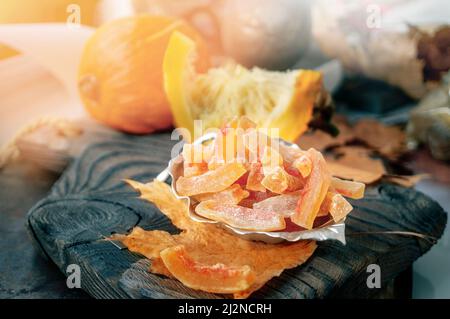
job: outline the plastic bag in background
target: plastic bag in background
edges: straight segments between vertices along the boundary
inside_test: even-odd
[[[343,1],[337,0],[320,0],[313,7],[313,35],[323,52],[330,57],[338,58],[349,71],[362,74],[368,77],[385,81],[402,89],[413,98],[419,98],[438,85],[442,74],[450,69],[450,27],[440,31],[439,39],[436,39],[436,31],[450,24],[450,2],[446,0],[418,0],[414,1],[398,0],[377,0],[369,2],[354,0]]]

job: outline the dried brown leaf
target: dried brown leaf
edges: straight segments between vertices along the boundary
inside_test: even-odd
[[[375,182],[379,180],[382,176],[382,174],[356,168],[346,165],[341,164],[335,161],[327,159],[327,164],[330,171],[333,176],[348,180],[351,180],[361,182],[365,184],[370,184]]]
[[[383,181],[385,181],[400,185],[401,186],[410,188],[411,187],[415,186],[418,182],[422,180],[430,177],[430,175],[426,174],[420,174],[416,175],[408,175],[410,176],[402,175],[387,175],[383,176]]]
[[[347,142],[353,140],[355,137],[353,132],[351,128],[344,117],[340,116],[334,116],[333,122],[340,132],[338,136],[334,137],[322,131],[317,130],[312,132],[308,132],[304,134],[297,140],[297,144],[303,149],[315,148],[316,150],[323,151],[330,147],[336,146],[343,145]]]
[[[390,159],[395,159],[397,158],[406,151],[406,140],[405,133],[399,128],[395,126],[387,126],[373,119],[365,119],[358,122],[353,129],[355,135],[358,139],[363,141],[370,147],[377,151],[384,156]]]
[[[380,159],[374,158],[372,156],[373,151],[362,146],[343,146],[333,149],[332,153],[327,155],[326,159],[332,175],[341,178],[362,182],[366,184],[372,183],[380,179],[386,172],[383,163]]]

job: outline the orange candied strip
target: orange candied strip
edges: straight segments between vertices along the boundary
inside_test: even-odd
[[[265,147],[261,161],[263,167],[264,177],[261,183],[264,187],[272,192],[279,194],[286,192],[291,192],[300,189],[304,185],[303,180],[287,173],[283,167],[283,159],[281,155],[277,150],[272,147]]]
[[[296,158],[292,164],[293,167],[296,168],[301,175],[301,176],[305,178],[309,176],[311,172],[312,168],[312,163],[310,158],[306,155],[301,155],[300,157]]]
[[[213,154],[214,150],[212,144],[206,145],[200,144],[196,145],[187,143],[183,145],[182,155],[185,162],[192,163],[201,163],[208,162],[211,158]]]
[[[273,168],[283,166],[284,161],[283,158],[279,152],[274,148],[270,146],[268,146],[264,148],[263,154],[261,158],[261,162],[263,166],[264,170],[269,170]]]
[[[285,221],[283,216],[277,212],[271,211],[263,211],[236,205],[226,204],[211,200],[212,201],[206,201],[199,203],[195,209],[196,213],[201,216],[214,220],[222,222],[234,227],[247,230],[260,231],[272,231],[281,230],[286,227]]]
[[[326,216],[330,214],[330,209],[333,195],[337,193],[330,191],[328,191],[325,198],[321,204],[317,217],[322,217]]]
[[[308,177],[311,172],[312,167],[312,163],[309,157],[307,152],[297,148],[287,146],[280,143],[279,146],[280,153],[282,156],[287,166],[291,166],[296,171],[304,178]]]
[[[266,190],[264,186],[261,183],[264,177],[261,163],[254,163],[250,164],[250,169],[248,177],[246,184],[246,187],[248,190],[255,191],[265,192]]]
[[[251,163],[255,163],[261,160],[267,148],[269,148],[275,143],[273,139],[259,130],[254,129],[252,130],[248,130],[243,136],[243,142],[245,146],[246,153],[246,157],[247,161]]]
[[[253,208],[260,211],[277,212],[285,217],[289,217],[294,214],[299,198],[299,192],[295,192],[297,193],[286,194],[270,197],[259,202],[253,204]]]
[[[204,145],[184,144],[182,153],[183,161],[183,175],[186,177],[190,177],[200,175],[208,171],[208,166],[207,162],[211,159],[214,149],[213,149],[212,145]]]
[[[343,180],[335,177],[333,177],[331,183],[332,186],[337,192],[346,197],[354,199],[360,199],[364,197],[365,185],[364,183],[352,181]]]
[[[334,221],[337,222],[341,221],[344,218],[351,212],[353,208],[351,204],[340,194],[337,194],[337,193],[332,196],[330,208],[330,213],[333,218]]]
[[[296,210],[296,213],[290,218],[296,224],[307,229],[312,229],[314,221],[318,214],[322,203],[326,196],[329,187],[331,183],[331,176],[326,166],[326,163],[321,153],[313,149],[307,150],[307,152],[312,161],[312,169],[311,173],[307,179],[306,183],[299,200]]]
[[[351,212],[353,208],[351,204],[340,194],[333,190],[327,192],[327,194],[324,200],[321,205],[319,212],[317,217],[327,216],[325,215],[331,214],[333,220],[337,222],[341,220],[345,217]]]
[[[220,192],[229,187],[244,174],[247,172],[243,164],[237,163],[226,163],[218,167],[214,170],[209,171],[201,175],[190,177],[180,176],[176,182],[176,189],[179,194],[183,196],[191,196],[204,193]]]
[[[208,167],[207,163],[190,163],[184,160],[183,165],[183,174],[185,177],[189,177],[196,176],[206,173],[208,171]]]
[[[216,157],[216,163],[226,162],[230,162],[234,161],[239,157],[245,157],[245,154],[238,154],[238,151],[243,149],[243,139],[244,131],[241,129],[237,129],[233,127],[226,127],[221,130],[219,134],[217,134],[214,145],[215,147],[215,152],[214,157]]]
[[[272,192],[277,194],[281,194],[285,192],[292,192],[298,190],[304,186],[304,180],[298,177],[291,175],[285,171],[283,167],[277,167],[265,175],[261,183],[264,187]]]
[[[249,191],[245,190],[238,184],[234,184],[222,191],[215,193],[208,193],[200,194],[193,196],[196,200],[200,202],[209,200],[213,200],[217,201],[221,203],[230,204],[238,204],[242,200],[249,196]]]
[[[240,207],[241,206],[252,208],[254,204],[255,204],[264,200],[271,197],[276,196],[276,194],[272,193],[269,191],[259,192],[261,191],[250,191],[250,195],[239,203]]]

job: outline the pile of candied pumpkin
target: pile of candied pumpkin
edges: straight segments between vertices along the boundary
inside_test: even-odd
[[[275,137],[260,129],[246,117],[234,118],[220,130],[214,140],[206,144],[184,144],[181,156],[183,163],[183,174],[175,182],[177,194],[190,197],[198,215],[241,229],[255,231],[285,231],[310,230],[330,221],[340,222],[352,210],[352,206],[345,198],[359,199],[363,197],[365,185],[358,182],[343,180],[332,176],[321,153],[312,148],[306,150],[284,143]]]

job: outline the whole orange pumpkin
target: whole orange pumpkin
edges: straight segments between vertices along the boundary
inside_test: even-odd
[[[196,68],[201,72],[207,69],[209,65],[209,59],[206,45],[199,34],[182,20],[168,17],[144,15],[138,15],[109,22],[99,28],[87,42],[80,63],[78,85],[81,98],[87,110],[95,119],[112,127],[126,132],[141,134],[168,128],[172,125],[172,117],[168,101],[164,92],[162,67],[164,54],[171,34],[175,31],[179,31],[196,42],[198,58]]]

